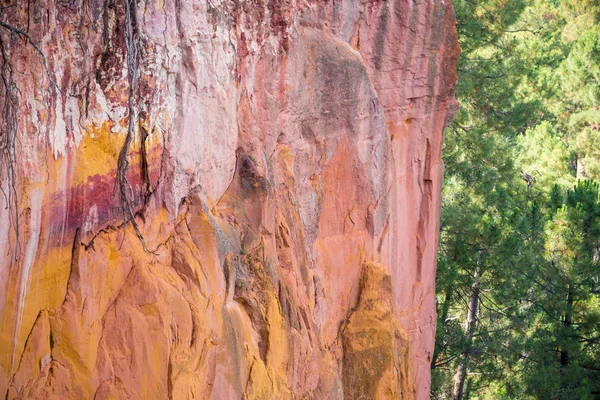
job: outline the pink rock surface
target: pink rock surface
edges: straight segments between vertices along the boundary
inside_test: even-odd
[[[443,167],[440,154],[444,129],[455,112],[456,63],[459,52],[453,11],[449,0],[234,1],[132,0],[131,24],[127,24],[125,0],[32,1],[0,9],[0,43],[2,127],[0,139],[0,293],[0,392],[8,398],[103,399],[366,398],[428,398],[435,329],[435,267]],[[135,137],[129,150],[129,177],[138,226],[150,251],[146,251],[124,219],[116,185],[117,163],[129,124],[128,26],[135,39],[139,63],[133,99]]]

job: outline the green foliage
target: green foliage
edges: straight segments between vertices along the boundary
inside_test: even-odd
[[[556,184],[565,187],[573,184],[575,179],[572,169],[570,165],[570,161],[573,157],[570,147],[559,135],[549,121],[542,121],[540,124],[527,130],[525,134],[518,137],[516,142],[517,144],[516,152],[517,164],[525,171],[533,175],[536,179],[536,186],[544,190],[549,190]]]
[[[432,399],[453,398],[455,372],[467,362],[464,399],[600,399],[600,207],[597,182],[583,178],[600,179],[600,3],[596,0],[455,0],[457,26],[462,53],[459,63],[459,84],[456,93],[462,108],[447,131],[443,154],[446,167],[443,195],[437,284],[438,316],[435,352],[432,361]],[[466,328],[469,300],[476,292],[479,308],[472,336]],[[478,292],[471,290],[477,282]]]
[[[600,314],[598,291],[600,287],[597,282],[600,272],[597,251],[600,240],[600,204],[598,200],[598,183],[589,180],[581,181],[571,190],[566,191],[564,203],[546,226],[545,257],[547,262],[539,265],[538,278],[543,284],[544,290],[537,291],[536,301],[543,312],[532,315],[532,330],[528,332],[525,349],[531,356],[525,361],[529,368],[538,368],[536,375],[525,375],[528,392],[538,398],[549,398],[557,393],[559,399],[576,399],[593,398],[591,394],[600,390],[599,374],[595,369],[598,365],[600,350],[598,341]]]

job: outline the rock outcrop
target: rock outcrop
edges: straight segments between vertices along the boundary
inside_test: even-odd
[[[0,13],[1,97],[0,174],[0,393],[8,399],[398,399],[426,399],[429,395],[429,365],[435,334],[435,268],[442,173],[440,154],[444,128],[453,115],[458,49],[453,11],[449,0],[255,0],[54,0],[24,2],[3,1]]]

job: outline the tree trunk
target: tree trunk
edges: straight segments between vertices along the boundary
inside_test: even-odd
[[[440,318],[442,331],[444,330],[446,319],[447,321],[450,304],[450,302],[452,295],[452,291],[450,287],[446,290],[442,309],[442,313]],[[440,343],[440,339],[443,339],[444,333],[444,332],[436,336],[436,341],[435,345],[434,352],[431,363],[431,369],[436,369],[437,359],[438,359],[442,349],[442,343]]]
[[[576,161],[576,177],[579,179],[583,179],[587,176],[586,173],[584,165],[582,159],[582,158],[578,153]]]
[[[573,297],[571,288],[569,287],[568,291],[567,300],[567,307],[565,311],[563,318],[563,325],[566,330],[570,329],[572,322]],[[561,348],[560,353],[561,374],[564,374],[567,367],[569,363],[569,352],[565,348]]]
[[[464,386],[467,373],[468,364],[471,352],[471,345],[473,336],[475,330],[480,288],[479,275],[478,271],[475,271],[474,277],[469,300],[469,308],[464,329],[467,342],[467,347],[461,357],[454,379],[453,400],[462,400],[464,391]]]

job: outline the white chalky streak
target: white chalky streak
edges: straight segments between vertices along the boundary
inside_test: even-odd
[[[30,204],[31,212],[29,224],[31,228],[31,233],[25,251],[22,267],[22,271],[20,283],[17,322],[14,335],[11,368],[11,375],[14,371],[15,365],[15,354],[18,344],[19,334],[21,329],[23,308],[28,292],[28,284],[31,274],[31,270],[35,260],[40,238],[41,224],[41,216],[42,204],[44,192],[43,188],[33,188],[30,192]]]

